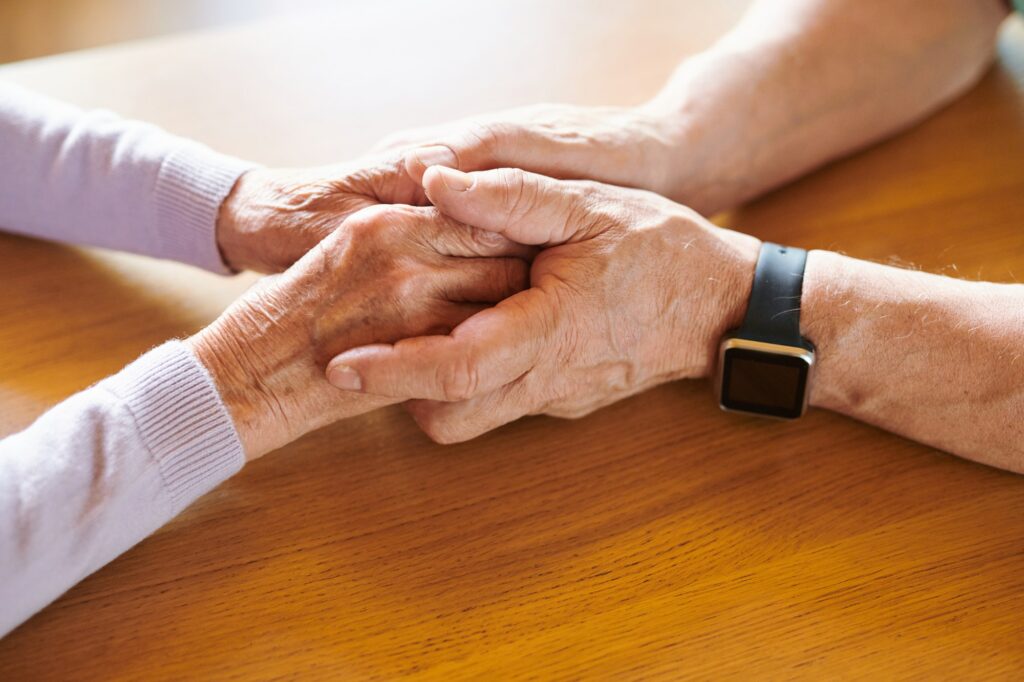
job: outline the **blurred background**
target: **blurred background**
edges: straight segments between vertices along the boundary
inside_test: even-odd
[[[0,63],[36,58],[67,51],[100,46],[124,41],[153,37],[182,31],[225,26],[307,9],[320,9],[336,6],[339,2],[328,0],[0,0]]]

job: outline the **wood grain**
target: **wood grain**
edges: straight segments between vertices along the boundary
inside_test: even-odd
[[[1011,679],[1024,675],[1024,484],[1020,477],[975,465],[823,411],[788,426],[719,413],[704,382],[667,384],[578,421],[528,418],[466,444],[444,447],[431,444],[399,409],[387,409],[322,430],[247,468],[152,537],[85,581],[0,642],[0,679],[708,679]],[[170,39],[0,69],[0,75],[88,106],[104,105],[267,163],[313,164],[354,156],[386,132],[536,100],[630,103],[655,90],[681,56],[702,48],[734,20],[744,3],[508,2],[392,2],[347,6],[336,15]],[[722,222],[766,238],[973,277],[1013,282],[1024,267],[1024,29],[1018,23],[1003,32],[999,63],[975,90],[917,128],[721,218]],[[47,406],[115,370],[149,347],[203,326],[252,280],[215,278],[180,266],[0,236],[0,433],[20,429]]]

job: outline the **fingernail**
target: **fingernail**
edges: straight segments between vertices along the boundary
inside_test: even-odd
[[[357,391],[361,390],[362,384],[360,375],[353,368],[343,365],[338,365],[330,369],[328,377],[330,383],[336,387],[344,390]]]
[[[454,169],[441,166],[436,166],[436,172],[440,173],[443,182],[448,189],[454,191],[465,191],[471,188],[474,181],[472,176],[466,173]]]
[[[440,145],[435,145],[416,149],[412,153],[417,161],[425,167],[440,166],[453,167],[457,166],[457,159],[453,151],[446,146]]]

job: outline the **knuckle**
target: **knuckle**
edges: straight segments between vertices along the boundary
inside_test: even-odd
[[[566,203],[566,218],[567,230],[570,226],[586,233],[601,232],[619,225],[626,221],[622,202],[607,194],[604,187],[591,181],[574,181],[566,184],[567,190],[564,196]]]
[[[578,387],[563,386],[556,393],[554,399],[546,403],[539,412],[555,418],[570,420],[576,420],[587,416],[601,407],[605,402],[600,399],[594,399],[581,395]]]
[[[345,225],[344,230],[344,242],[350,247],[361,253],[368,248],[375,248],[373,244],[379,231],[378,226],[374,221],[360,219],[352,221]]]
[[[466,439],[459,434],[457,427],[453,427],[445,420],[438,419],[426,433],[429,438],[436,443],[444,445],[455,444]]]
[[[498,169],[498,183],[501,193],[502,205],[506,207],[508,224],[513,225],[520,221],[534,209],[539,195],[539,184],[535,175],[525,173],[518,169]]]
[[[406,309],[410,309],[416,301],[424,298],[430,291],[429,287],[430,279],[425,276],[421,269],[413,267],[405,266],[396,274],[393,286],[393,292],[396,300]]]
[[[378,233],[381,228],[391,222],[391,207],[383,205],[376,205],[363,208],[348,218],[345,225],[348,234],[354,239],[366,239]]]
[[[479,372],[475,363],[468,357],[458,357],[455,361],[440,366],[438,370],[438,382],[443,400],[450,402],[456,402],[466,400],[473,397],[477,392],[479,385]]]
[[[592,413],[597,408],[585,407],[559,407],[550,409],[545,413],[549,416],[560,419],[571,420],[578,420]]]
[[[417,424],[429,439],[441,445],[457,443],[465,439],[457,422],[452,418],[443,416],[437,408],[422,408],[415,411],[413,417]]]
[[[470,143],[481,150],[486,154],[493,156],[503,143],[512,133],[512,127],[507,123],[496,121],[476,121],[467,128],[466,135]]]

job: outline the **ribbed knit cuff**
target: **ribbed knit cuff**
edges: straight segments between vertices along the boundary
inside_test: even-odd
[[[251,163],[215,152],[200,144],[189,142],[168,156],[162,163],[156,186],[156,227],[161,257],[188,263],[217,273],[226,274],[233,272],[223,261],[216,240],[216,223],[220,207],[241,174],[256,166]]]
[[[100,385],[121,399],[133,417],[140,436],[157,464],[176,514],[241,469],[245,462],[244,452],[233,423],[207,370],[181,342],[172,341],[147,353],[115,375],[103,381]]]

